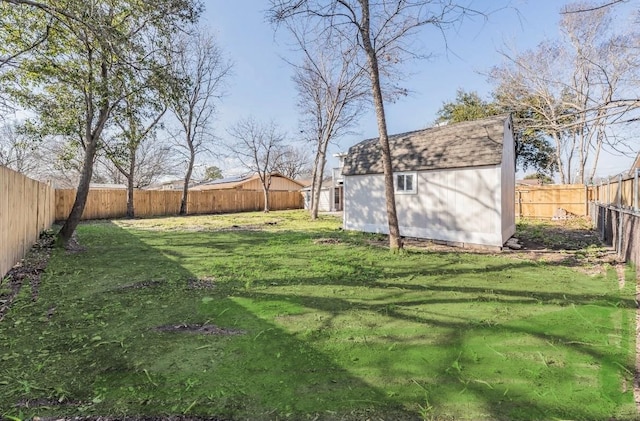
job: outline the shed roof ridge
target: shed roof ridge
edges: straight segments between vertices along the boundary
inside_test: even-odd
[[[478,126],[478,123],[491,121],[496,122],[501,122],[510,117],[510,113],[503,113],[496,115],[482,118],[482,119],[471,120],[436,126],[430,126],[425,128],[388,135],[390,141],[395,139],[404,137],[415,134],[427,133],[431,131],[445,130],[453,128],[458,129],[463,126],[467,125],[472,126]],[[356,145],[367,142],[375,141],[379,141],[379,136],[361,140]]]
[[[392,155],[392,166],[395,171],[437,169],[492,165],[500,164],[502,157],[502,146],[506,122],[511,118],[509,114],[502,114],[476,120],[400,133],[388,136]],[[350,147],[343,171],[343,175],[373,174],[382,172],[379,138],[369,138]]]

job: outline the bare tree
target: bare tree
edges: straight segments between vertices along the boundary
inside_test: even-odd
[[[624,146],[624,142],[615,136],[614,125],[637,121],[640,105],[640,92],[633,82],[639,80],[638,72],[640,68],[636,51],[640,39],[640,35],[633,30],[627,30],[621,33],[613,33],[611,23],[610,8],[589,8],[586,3],[576,3],[568,6],[567,10],[581,9],[582,13],[563,13],[560,25],[564,38],[557,41],[545,41],[536,48],[521,54],[503,53],[506,63],[493,69],[490,75],[497,87],[497,99],[516,109],[531,111],[529,121],[525,123],[530,130],[540,130],[555,143],[558,171],[563,184],[575,181],[582,183],[591,181],[595,175],[601,151],[605,148],[616,150]]]
[[[274,171],[292,179],[295,179],[312,173],[315,168],[312,164],[311,155],[306,148],[298,147],[291,145],[284,145],[278,154],[278,159],[273,166]]]
[[[61,188],[72,189],[77,187],[82,174],[84,159],[84,152],[80,143],[69,138],[57,136],[47,136],[39,140],[42,151],[40,165],[38,168],[36,178],[49,181],[57,188]]]
[[[448,0],[381,0],[373,2],[366,0],[271,0],[270,18],[274,24],[299,19],[307,21],[310,28],[314,28],[318,35],[327,39],[340,39],[334,45],[342,48],[357,49],[365,56],[365,62],[361,63],[365,68],[369,77],[372,97],[375,110],[384,170],[384,179],[390,250],[398,250],[402,247],[395,201],[393,172],[384,104],[383,85],[382,77],[389,77],[405,59],[418,56],[411,43],[418,28],[427,25],[432,25],[442,30],[466,16],[478,13]]]
[[[296,40],[297,44],[303,55],[302,64],[294,64],[296,73],[293,78],[298,94],[298,106],[301,116],[300,124],[302,131],[309,142],[314,144],[315,154],[312,177],[310,214],[313,220],[317,219],[328,145],[349,132],[365,108],[363,103],[368,89],[366,74],[358,58],[359,50],[339,47],[334,44],[342,40],[319,38],[315,35],[310,34],[305,26],[294,21],[287,23],[287,27]]]
[[[180,140],[179,145],[183,148],[186,161],[183,192],[179,214],[184,215],[187,211],[188,189],[197,155],[208,151],[214,138],[210,129],[215,115],[217,103],[223,96],[226,81],[230,74],[232,67],[231,63],[225,56],[213,37],[203,29],[196,29],[193,34],[182,36],[175,40],[173,47],[174,51],[171,58],[174,82],[169,95],[169,107],[179,124],[181,132],[175,137]]]
[[[621,33],[613,33],[612,8],[595,8],[589,12],[562,15],[560,27],[567,41],[573,65],[569,86],[565,95],[566,107],[576,116],[572,130],[576,143],[578,173],[577,182],[584,183],[593,181],[601,151],[604,147],[618,149],[621,141],[614,135],[613,126],[630,118],[634,120],[638,117],[636,110],[640,107],[640,92],[637,86],[634,88],[628,81],[640,79],[640,62],[636,51],[640,43],[640,34],[633,28],[626,29]],[[589,3],[579,2],[566,7],[565,10],[587,7]]]
[[[554,43],[544,43],[535,51],[529,51],[524,54],[512,65],[496,67],[490,72],[490,78],[497,83],[494,94],[499,105],[519,115],[518,124],[532,132],[540,131],[553,140],[558,171],[563,184],[568,177],[567,168],[563,163],[563,153],[568,149],[569,153],[574,152],[572,147],[566,148],[568,136],[565,123],[568,119],[561,100],[562,86],[556,83],[550,83],[556,73],[564,71],[561,67],[562,52]]]
[[[156,140],[152,142],[142,142],[135,150],[135,164],[133,168],[133,176],[131,177],[129,172],[131,167],[127,163],[128,159],[127,155],[117,166],[112,158],[109,158],[102,154],[98,157],[96,164],[93,181],[105,183],[128,184],[131,178],[133,190],[146,187],[159,181],[161,177],[177,174],[177,168],[176,157],[174,153],[172,145]],[[123,152],[127,154],[130,152]]]
[[[136,179],[140,174],[140,164],[138,160],[145,152],[149,152],[148,148],[138,153],[141,145],[154,141],[157,126],[167,110],[167,105],[162,99],[162,90],[153,82],[161,79],[154,76],[141,82],[135,89],[130,89],[130,93],[113,111],[111,131],[106,130],[107,133],[111,132],[103,144],[105,155],[125,178],[127,187],[127,217],[131,218],[135,217],[134,200],[134,188],[136,188]],[[128,82],[138,84],[134,75]],[[159,163],[157,161],[152,164],[151,170]],[[156,159],[165,154],[155,154]],[[149,153],[144,155],[149,158]]]
[[[42,152],[41,144],[36,142],[30,141],[24,133],[21,133],[19,124],[13,121],[7,121],[0,129],[0,166],[4,166],[13,170],[31,177],[35,176],[40,165]]]
[[[237,159],[246,169],[257,174],[263,187],[264,199],[264,212],[269,212],[269,191],[272,179],[272,175],[276,169],[276,164],[280,161],[286,134],[282,132],[274,122],[264,123],[256,121],[252,116],[239,121],[228,130],[229,134],[235,141],[227,145],[232,157]]]

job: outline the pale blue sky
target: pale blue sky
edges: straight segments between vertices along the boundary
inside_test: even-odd
[[[476,91],[485,97],[492,89],[483,74],[502,60],[497,50],[507,45],[515,47],[520,51],[533,47],[545,38],[556,38],[559,33],[557,24],[561,7],[570,2],[559,0],[486,0],[475,2],[481,7],[498,7],[509,3],[509,7],[490,15],[488,20],[466,21],[457,32],[447,33],[448,52],[441,36],[431,33],[419,34],[427,52],[433,54],[432,59],[414,61],[407,70],[411,74],[404,86],[413,92],[409,96],[387,106],[388,127],[390,134],[421,129],[432,124],[442,103],[454,99],[457,89]],[[295,88],[291,80],[292,69],[282,58],[292,56],[283,30],[274,35],[274,30],[265,20],[264,12],[268,5],[268,0],[207,0],[204,19],[234,64],[234,74],[230,80],[227,95],[220,106],[215,131],[223,140],[227,138],[226,129],[239,119],[250,115],[265,121],[272,119],[294,139],[299,130]],[[371,111],[361,117],[357,135],[341,139],[338,147],[333,145],[330,152],[345,151],[360,140],[377,136],[375,117]],[[599,165],[598,175],[603,176],[614,174],[629,167],[633,158],[620,156],[607,156]],[[616,11],[620,23],[631,16],[619,7]],[[243,171],[229,167],[222,169],[225,175]],[[635,149],[640,146],[636,140]]]

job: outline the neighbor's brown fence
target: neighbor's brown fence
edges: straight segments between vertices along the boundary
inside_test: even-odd
[[[614,247],[621,259],[632,262],[636,265],[640,264],[640,193],[639,186],[640,170],[636,170],[633,175],[619,175],[600,182],[595,187],[594,200],[591,205],[591,216],[593,224],[597,229],[602,240]]]
[[[0,278],[6,274],[26,253],[36,241],[43,230],[50,228],[54,221],[55,203],[55,196],[54,189],[46,184],[33,180],[5,167],[0,167]]]
[[[593,200],[597,203],[611,205],[628,209],[634,208],[637,211],[639,207],[639,187],[638,189],[640,171],[636,170],[635,174],[626,176],[620,175],[612,177],[593,186],[595,192]]]
[[[188,197],[187,214],[199,214],[228,213],[248,211],[258,211],[264,209],[264,201],[263,192],[259,191],[229,190],[206,190],[202,191],[190,191]],[[141,217],[177,215],[180,207],[181,191],[167,191],[141,190],[134,192],[134,208],[136,217]],[[126,216],[127,191],[123,190],[91,190],[81,219],[105,219],[122,217]],[[299,191],[271,191],[270,196],[270,210],[299,209],[303,208],[303,198]],[[66,219],[74,202],[76,193],[74,189],[56,190],[55,220],[62,220]]]
[[[586,216],[589,212],[589,202],[594,198],[594,188],[590,186],[580,185],[556,185],[532,186],[520,185],[516,186],[516,192],[515,196],[516,202],[515,207],[516,217],[523,217],[547,219],[552,218],[558,214],[564,214],[560,209],[564,210],[568,216]]]

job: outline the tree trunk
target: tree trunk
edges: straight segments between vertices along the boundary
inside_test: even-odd
[[[318,218],[319,207],[324,170],[326,163],[326,143],[318,150],[318,161],[319,167],[315,173],[315,177],[313,181],[313,185],[314,187],[312,192],[313,194],[312,205],[313,205],[311,218],[314,220]]]
[[[579,163],[578,172],[579,176],[576,177],[575,184],[584,184],[584,173],[588,152],[587,135],[582,128],[577,130],[578,139],[580,143],[579,152]],[[584,119],[583,117],[581,123],[584,124]]]
[[[130,162],[129,171],[127,175],[127,218],[135,218],[134,201],[134,175],[136,162],[135,153],[135,149],[130,148]]]
[[[589,184],[592,184],[595,177],[595,173],[597,168],[598,163],[600,154],[602,147],[605,135],[604,130],[600,127],[598,127],[597,142],[595,150],[595,156],[593,160],[593,164],[590,172],[588,180],[587,180]]]
[[[364,48],[367,56],[372,87],[374,104],[379,134],[379,141],[381,146],[384,174],[385,195],[388,220],[389,234],[389,248],[394,252],[404,247],[400,235],[396,208],[394,188],[393,173],[391,162],[391,153],[389,144],[385,113],[377,57],[370,38],[369,0],[359,0],[361,4],[363,13],[362,22],[360,29]]]
[[[182,215],[186,215],[187,213],[188,190],[189,184],[193,169],[195,158],[195,153],[192,148],[190,152],[190,157],[186,174],[185,174],[183,190],[179,214]]]
[[[126,214],[127,218],[135,218],[134,201],[134,188],[133,177],[129,176],[127,179],[127,209]]]
[[[92,104],[88,107],[85,122],[85,135],[84,133],[85,152],[82,171],[77,190],[76,197],[70,213],[58,234],[58,240],[62,242],[65,247],[67,246],[80,221],[85,207],[89,192],[90,184],[93,172],[93,166],[97,149],[97,145],[105,125],[108,119],[110,110],[110,105],[108,101],[105,101],[101,104],[95,127],[93,125],[94,109]],[[107,64],[103,61],[101,64],[101,73],[102,81],[106,81],[107,77]]]
[[[268,187],[265,185],[263,185],[264,203],[264,212],[267,213],[270,211],[269,194],[269,187]]]
[[[562,158],[562,152],[560,140],[560,136],[553,132],[552,136],[554,140],[555,144],[556,152],[555,150],[556,155],[555,157],[558,170],[560,176],[560,180],[561,184],[566,184],[566,175],[564,166]]]
[[[58,234],[58,239],[66,246],[69,242],[79,223],[87,201],[93,169],[93,164],[96,152],[96,140],[90,139],[85,148],[85,153],[81,175],[77,189],[76,197],[72,208],[63,226]]]
[[[316,180],[319,164],[319,151],[316,152],[312,174],[312,178],[309,207],[310,215],[312,220],[316,220],[318,215],[317,216],[316,194],[315,195],[316,189],[316,184],[317,184]]]

